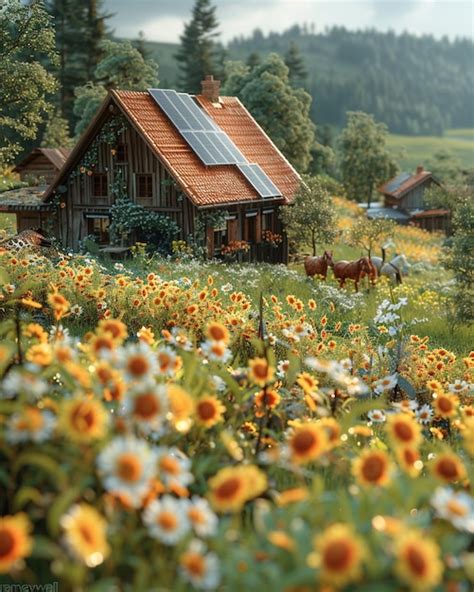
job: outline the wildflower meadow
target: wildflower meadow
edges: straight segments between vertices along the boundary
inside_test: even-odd
[[[446,326],[447,287],[432,281],[436,246],[423,243],[418,248],[433,255],[423,273],[414,273],[397,288],[382,280],[368,292],[336,289],[336,284],[305,278],[300,266],[238,265],[148,258],[138,249],[133,261],[103,263],[90,256],[75,255],[50,258],[33,253],[1,254],[0,325],[0,469],[2,516],[0,520],[0,582],[31,584],[59,582],[59,590],[90,591],[240,590],[311,591],[470,591],[474,583],[474,501],[472,495],[474,440],[474,408],[472,401],[474,353],[454,338],[452,351],[440,342],[445,334],[431,318]]]

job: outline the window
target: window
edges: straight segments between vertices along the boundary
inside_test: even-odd
[[[143,200],[150,203],[153,197],[153,178],[151,174],[136,174],[136,194],[137,200]]]
[[[122,143],[117,145],[117,150],[116,155],[117,163],[126,163],[128,159],[127,158],[127,145]]]
[[[109,236],[109,230],[110,220],[108,216],[92,215],[88,216],[86,213],[87,223],[87,229],[89,235],[94,235],[98,244],[109,244],[110,241]]]
[[[274,221],[273,210],[267,211],[264,210],[262,214],[262,231],[268,230],[273,232],[274,230]]]
[[[249,243],[253,243],[257,242],[257,217],[256,213],[250,216],[247,213],[245,223],[246,221],[246,239]]]
[[[213,245],[214,243],[214,253],[216,254],[220,254],[221,252],[221,247],[227,243],[227,231],[225,230],[214,230]]]
[[[93,175],[92,182],[93,182],[92,187],[92,193],[94,197],[108,197],[108,185],[107,174],[99,173]]]

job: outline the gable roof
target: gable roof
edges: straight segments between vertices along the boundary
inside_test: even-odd
[[[402,197],[417,186],[425,182],[430,179],[437,183],[431,172],[419,168],[415,173],[411,174],[406,172],[402,172],[395,177],[391,179],[379,188],[379,192],[386,196],[392,197],[398,199]]]
[[[197,207],[223,206],[243,202],[275,201],[275,197],[262,199],[235,165],[205,166],[148,92],[112,90],[76,146],[62,170],[45,194],[45,199],[49,198],[59,184],[80,159],[96,132],[96,128],[109,105],[114,102],[131,124],[176,180],[185,193]],[[283,203],[290,203],[301,182],[300,176],[269,138],[238,99],[234,97],[221,97],[218,103],[212,103],[201,95],[194,97],[197,102],[231,139],[249,161],[259,165],[283,194],[277,200]]]
[[[33,160],[38,156],[41,155],[45,156],[58,171],[62,168],[70,154],[71,150],[67,148],[46,148],[38,147],[40,148],[35,148],[21,161],[17,164],[13,170],[17,172],[21,171],[24,168]]]

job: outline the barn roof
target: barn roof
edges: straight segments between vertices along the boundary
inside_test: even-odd
[[[38,147],[40,148],[35,148],[19,163],[15,166],[14,171],[19,172],[23,169],[33,160],[38,156],[41,155],[45,156],[58,171],[62,168],[71,152],[71,150],[67,148],[46,148]]]
[[[0,192],[0,212],[12,212],[32,210],[41,210],[48,209],[52,206],[43,202],[44,192],[44,188],[34,187],[23,187]]]
[[[378,189],[383,195],[399,199],[417,186],[423,183],[429,179],[432,179],[436,182],[431,172],[424,170],[423,167],[418,167],[416,172],[412,174],[412,173],[403,172],[388,181]]]
[[[115,103],[131,124],[140,134],[150,148],[166,167],[192,202],[198,207],[223,206],[235,203],[269,201],[269,197],[263,199],[235,165],[206,166],[195,153],[165,113],[148,92],[112,90],[93,121],[79,141],[63,169],[46,193],[46,200],[77,163],[97,131],[102,117],[111,103]],[[301,181],[300,176],[236,97],[220,97],[218,102],[214,103],[201,95],[192,98],[229,137],[250,163],[258,164],[283,195],[277,198],[280,203],[290,203]]]

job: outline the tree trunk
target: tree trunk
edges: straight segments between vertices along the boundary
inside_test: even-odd
[[[316,232],[312,231],[312,244],[313,256],[316,256],[316,246],[315,233]]]

